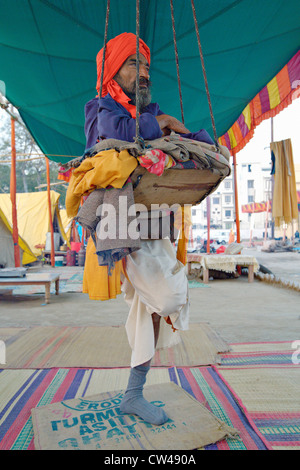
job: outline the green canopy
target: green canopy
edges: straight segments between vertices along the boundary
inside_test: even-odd
[[[103,43],[107,0],[2,0],[0,18],[0,78],[5,84],[7,98],[19,111],[23,119],[42,151],[55,161],[64,162],[83,153],[85,147],[84,124],[84,104],[96,95],[96,55]],[[235,123],[247,105],[298,52],[300,40],[300,0],[194,0],[217,131],[219,138]],[[153,101],[157,101],[164,112],[181,119],[171,17],[169,0],[140,0],[140,35],[151,49],[151,76]],[[186,126],[193,132],[205,127],[213,136],[190,0],[173,0],[185,122]],[[108,30],[108,40],[125,31],[136,33],[136,0],[111,0]]]

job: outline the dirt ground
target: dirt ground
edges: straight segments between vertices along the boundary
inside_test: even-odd
[[[263,282],[255,278],[254,283],[248,283],[247,276],[241,276],[237,279],[213,280],[207,285],[200,284],[200,287],[190,289],[190,323],[208,322],[214,330],[218,332],[224,340],[230,343],[274,341],[289,341],[300,340],[300,292],[284,287]],[[80,293],[62,293],[57,296],[52,294],[50,304],[44,304],[44,296],[14,298],[0,301],[0,327],[67,326],[124,325],[129,311],[121,295],[116,299],[104,302],[90,300],[88,295]],[[275,275],[282,279],[300,282],[300,253],[289,252],[271,253],[262,252],[255,248],[243,249],[243,254],[255,256],[260,264],[268,268]],[[59,270],[71,268],[54,268],[48,267],[47,270]],[[78,270],[84,269],[78,266]]]

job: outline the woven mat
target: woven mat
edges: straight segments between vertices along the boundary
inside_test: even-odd
[[[0,450],[6,450],[10,449],[17,450],[34,449],[34,437],[31,410],[39,407],[80,397],[88,398],[93,395],[105,392],[124,389],[128,382],[129,369],[53,369],[38,370],[0,370]],[[239,433],[239,439],[229,437],[218,442],[204,447],[205,449],[228,450],[266,450],[267,444],[254,424],[248,420],[243,408],[234,398],[228,387],[214,367],[202,368],[152,368],[148,374],[146,386],[171,382],[179,386],[200,403],[219,420],[229,427],[237,429]],[[63,416],[55,415],[55,420],[68,419],[69,415]],[[157,429],[165,430],[152,426],[152,432],[162,434]],[[161,394],[159,400],[166,400]]]
[[[293,364],[293,358],[296,352],[296,342],[290,341],[290,342],[282,341],[278,342],[247,343],[230,344],[230,352],[221,355],[221,366],[263,366],[275,366],[275,367],[289,365]]]
[[[237,401],[241,401],[245,407],[249,418],[257,427],[273,449],[295,449],[300,450],[300,365],[290,363],[290,366],[278,367],[273,366],[245,367],[217,367],[221,376],[235,396]]]
[[[126,367],[130,365],[131,352],[128,342],[125,327],[103,327],[99,326],[87,327],[47,327],[37,327],[26,329],[0,329],[0,339],[6,343],[6,363],[2,368],[39,368],[62,367]],[[172,348],[157,351],[152,362],[152,366],[170,366],[175,365],[180,366],[209,365],[219,363],[219,353],[227,351],[231,348],[205,323],[192,325],[188,331],[181,332],[182,342]]]

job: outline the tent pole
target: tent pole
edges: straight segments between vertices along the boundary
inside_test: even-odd
[[[47,176],[47,184],[48,202],[49,218],[51,237],[51,266],[53,267],[55,266],[55,262],[54,241],[54,235],[53,224],[51,207],[51,203],[50,182],[50,171],[49,160],[46,156],[45,158],[46,162]]]
[[[18,227],[17,218],[16,195],[16,158],[15,135],[15,120],[11,115],[11,163],[10,186],[10,195],[12,206],[12,219],[13,237],[14,253],[15,267],[21,267],[20,256],[20,251],[18,243]]]
[[[206,199],[207,215],[207,245],[206,250],[209,255],[210,252],[210,220],[211,216],[210,203],[210,197],[209,195]]]
[[[237,178],[237,173],[236,154],[234,150],[232,151],[233,157],[234,179],[234,183],[235,201],[235,211],[236,231],[236,239],[237,243],[240,243],[240,225],[239,214],[238,197]]]

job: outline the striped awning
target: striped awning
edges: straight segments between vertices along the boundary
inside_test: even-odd
[[[240,152],[253,136],[255,128],[258,125],[264,120],[275,116],[292,102],[292,100],[300,96],[300,50],[292,58],[268,84],[252,99],[244,109],[242,113],[237,120],[224,135],[219,138],[220,143],[226,146],[231,151]]]
[[[272,201],[269,201],[269,205],[268,206],[268,202],[262,202],[258,203],[256,202],[248,204],[242,205],[242,212],[245,213],[255,213],[266,212],[268,209],[268,212],[271,212],[272,208]]]
[[[258,203],[256,202],[248,204],[242,205],[241,207],[242,213],[254,213],[267,212],[265,211],[271,212],[272,210],[272,202],[270,199],[268,207],[268,202],[262,202]],[[298,211],[300,212],[300,191],[297,191],[297,193]]]

